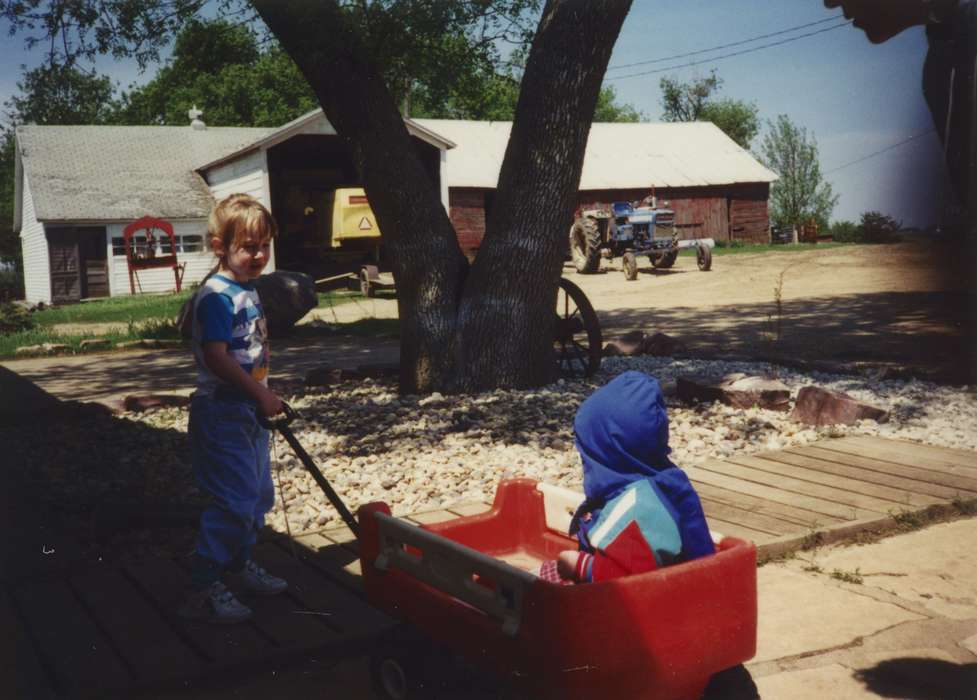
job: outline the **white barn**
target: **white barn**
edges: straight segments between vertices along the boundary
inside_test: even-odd
[[[292,213],[331,188],[359,185],[346,149],[320,110],[315,110],[277,129],[261,128],[208,127],[198,120],[186,127],[140,126],[19,126],[16,131],[14,231],[20,234],[23,256],[26,301],[54,303],[130,293],[129,270],[123,242],[124,227],[146,215],[167,220],[173,225],[184,284],[199,282],[215,263],[204,239],[208,214],[216,201],[233,192],[251,193],[274,213],[284,235],[275,246],[301,235],[300,226],[290,230]],[[405,121],[433,178],[439,181],[446,207],[447,187],[443,172],[446,150],[455,145],[410,120]],[[172,268],[154,268],[136,272],[136,292],[165,292],[176,287]],[[268,271],[275,270],[275,251]]]

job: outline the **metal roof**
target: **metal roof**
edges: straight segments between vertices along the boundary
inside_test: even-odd
[[[261,147],[269,147],[286,140],[296,134],[310,132],[331,135],[335,135],[336,131],[324,114],[322,109],[318,108],[296,118],[278,128],[274,129],[258,140],[235,151],[224,154],[214,160],[199,165],[197,169],[203,171],[222,163],[231,160],[248,151]],[[453,149],[457,144],[420,124],[420,120],[405,119],[405,124],[410,134],[441,150]]]
[[[132,220],[148,214],[165,218],[198,218],[207,216],[215,203],[206,182],[194,170],[199,166],[262,138],[274,130],[266,128],[210,127],[199,131],[191,127],[137,126],[45,126],[25,125],[16,129],[17,153],[29,183],[37,219],[41,221],[93,221]]]
[[[683,123],[595,123],[591,126],[579,190],[594,190],[656,187],[688,187],[742,183],[771,182],[778,179],[776,174],[762,165],[711,122],[687,122]],[[511,122],[417,119],[416,122],[458,143],[447,159],[447,179],[451,187],[495,188],[510,132]]]

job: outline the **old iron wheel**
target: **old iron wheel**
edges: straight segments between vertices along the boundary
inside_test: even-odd
[[[600,232],[597,220],[589,216],[575,220],[571,228],[569,236],[569,244],[572,260],[575,268],[578,272],[587,274],[597,272],[599,268],[600,256]]]
[[[672,250],[663,253],[660,255],[649,255],[649,258],[653,266],[657,269],[664,269],[671,268],[674,264],[677,258],[678,250]]]
[[[564,377],[590,377],[600,368],[602,348],[602,338],[599,321],[593,308],[583,291],[575,284],[561,277],[558,288],[554,338],[557,372]]]
[[[707,271],[711,270],[712,258],[711,248],[701,245],[697,247],[696,258],[698,267],[700,271]]]
[[[633,252],[627,252],[622,256],[623,269],[626,279],[632,281],[636,279],[638,270],[637,267],[637,259]]]

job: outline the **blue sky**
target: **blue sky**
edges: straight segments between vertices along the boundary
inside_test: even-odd
[[[661,117],[659,73],[622,79],[616,76],[678,66],[664,74],[686,80],[707,75],[712,67],[724,81],[720,96],[755,102],[764,121],[783,113],[814,135],[819,147],[822,170],[840,197],[832,218],[857,220],[862,212],[876,209],[902,220],[908,225],[924,226],[937,221],[945,183],[940,146],[931,121],[919,84],[927,45],[922,27],[909,30],[881,45],[871,45],[860,31],[849,25],[780,45],[725,59],[711,60],[716,56],[757,47],[833,26],[830,22],[727,49],[678,60],[623,69],[618,66],[711,48],[833,17],[843,20],[838,10],[827,10],[819,0],[635,0],[614,50],[606,82],[615,87],[620,101],[631,103],[653,121]],[[0,47],[0,101],[6,101],[15,90],[21,64],[34,65],[40,60],[40,51],[27,52],[19,36],[5,38]],[[146,80],[154,70],[141,75],[134,63],[102,59],[97,68],[125,86]],[[884,149],[890,149],[853,165],[848,164]],[[889,148],[917,134],[925,134],[903,145]],[[686,66],[690,61],[702,61],[697,66]],[[757,151],[763,133],[753,144]]]

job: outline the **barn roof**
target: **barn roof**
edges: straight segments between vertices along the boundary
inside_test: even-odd
[[[656,187],[685,187],[774,181],[778,176],[762,165],[711,122],[690,122],[686,123],[594,123],[591,127],[579,190],[593,190]],[[451,187],[495,188],[510,132],[511,122],[417,119],[418,123],[454,141],[457,145],[448,158],[448,181]]]
[[[46,126],[26,125],[16,129],[17,153],[30,186],[37,220],[44,221],[132,220],[147,214],[167,218],[200,218],[209,215],[214,201],[206,182],[195,171],[199,166],[256,141],[275,130],[267,128],[210,127],[199,131],[189,126]]]

